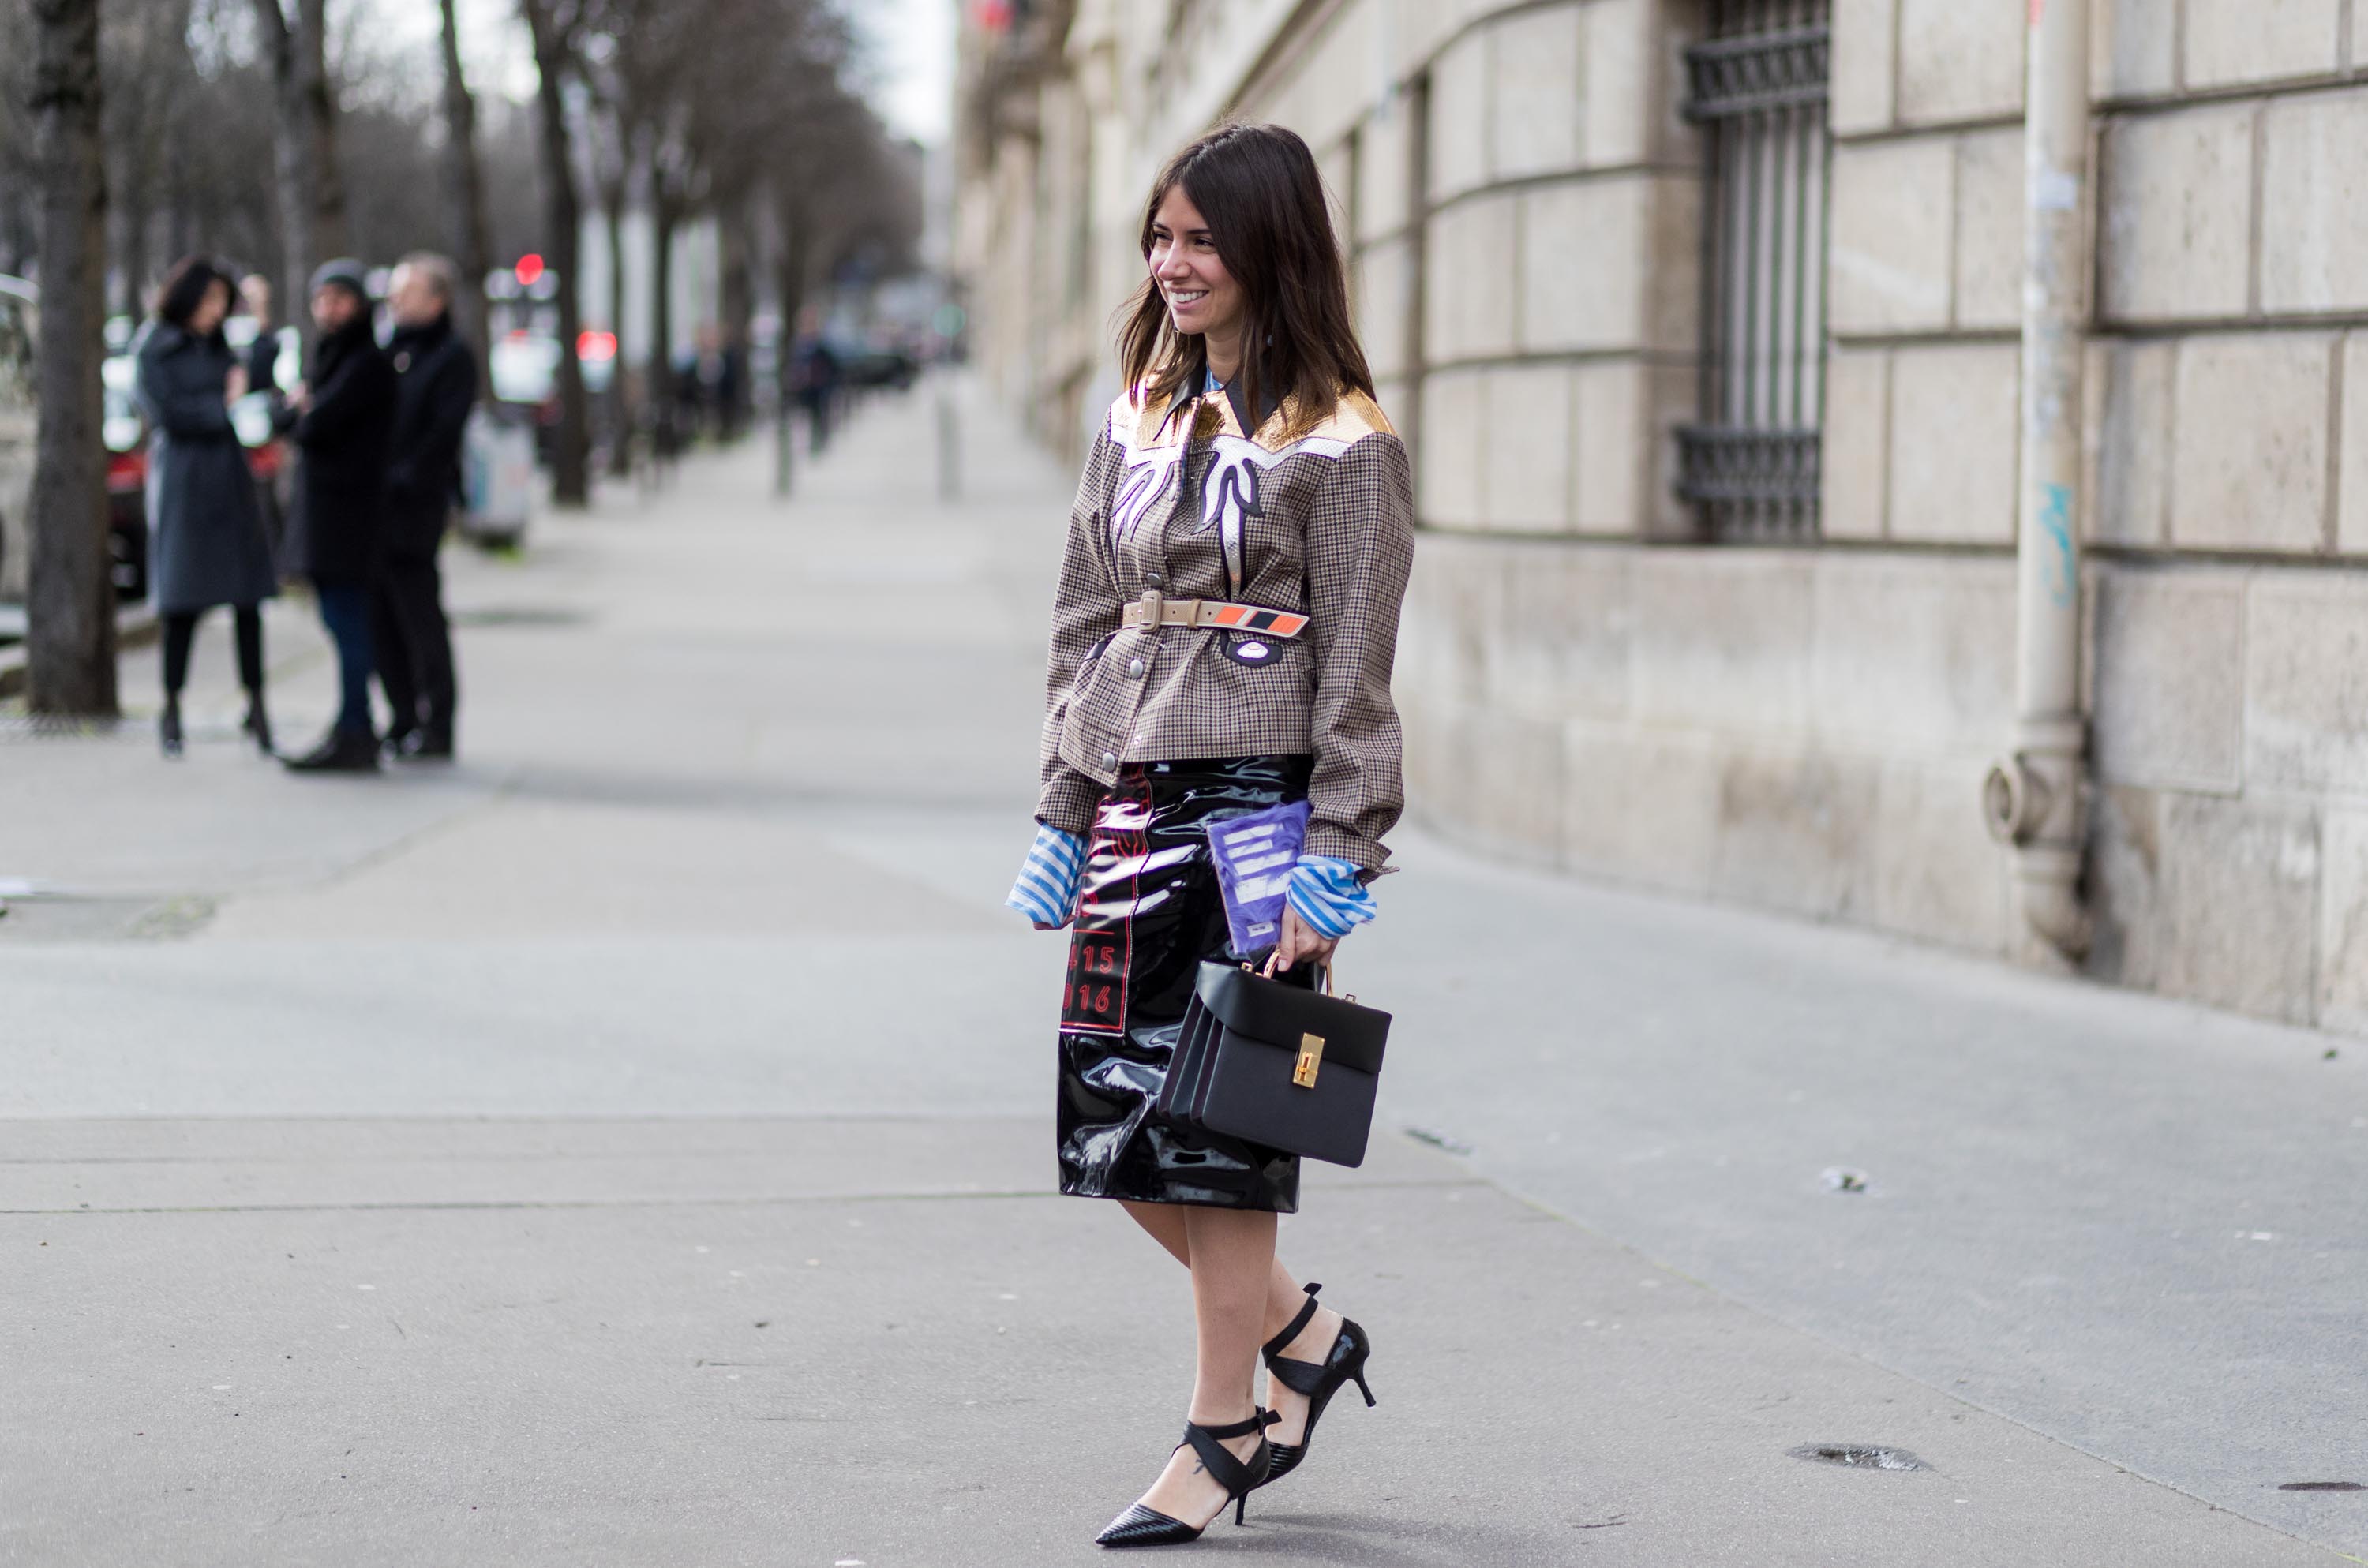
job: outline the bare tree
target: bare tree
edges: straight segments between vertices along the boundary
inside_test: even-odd
[[[608,260],[607,325],[620,344],[608,394],[610,437],[608,452],[609,475],[621,479],[632,475],[632,448],[631,437],[636,415],[632,376],[622,359],[621,346],[628,295],[625,220],[639,151],[619,99],[612,72],[594,85],[602,109],[596,122],[598,140],[596,154]]]
[[[548,250],[558,277],[559,358],[557,379],[562,411],[552,453],[553,503],[578,508],[589,503],[588,410],[578,352],[581,320],[577,295],[581,222],[573,135],[566,96],[568,81],[578,68],[585,7],[576,0],[520,0],[540,77],[538,95],[547,208]]]
[[[142,312],[144,290],[154,270],[151,244],[160,187],[172,179],[175,151],[182,142],[180,118],[196,79],[187,43],[192,11],[191,0],[111,0],[102,28],[102,72],[108,80],[134,84],[137,89],[106,96],[104,133],[108,157],[112,216],[120,237],[117,271],[120,290],[116,308],[134,317]]]
[[[39,411],[28,603],[28,700],[35,711],[112,716],[117,710],[114,605],[108,551],[100,358],[106,263],[106,185],[102,134],[98,0],[34,0],[34,71],[30,95],[40,191],[42,316],[36,383]]]
[[[463,329],[477,356],[481,399],[489,394],[489,331],[484,283],[493,263],[482,173],[478,160],[475,103],[463,74],[454,0],[440,0],[443,62],[443,102],[447,134],[443,159],[448,195],[455,221],[455,254],[462,277],[460,304]]]
[[[621,154],[609,191],[612,256],[620,255],[620,222],[627,180],[640,174],[651,221],[650,343],[642,382],[656,445],[666,454],[677,446],[675,380],[672,359],[673,240],[697,202],[703,174],[692,124],[704,51],[750,45],[733,0],[723,0],[725,16],[710,7],[694,14],[663,0],[598,0],[590,19],[604,63],[597,85]]]
[[[286,301],[289,313],[301,323],[311,271],[323,258],[344,254],[349,245],[344,189],[336,152],[336,102],[326,65],[326,0],[296,0],[293,18],[282,10],[282,0],[253,0],[265,53],[271,62],[278,119],[275,161],[281,225]]]

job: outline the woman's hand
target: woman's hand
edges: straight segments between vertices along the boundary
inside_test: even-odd
[[[1283,913],[1281,933],[1268,967],[1269,974],[1295,967],[1304,961],[1329,961],[1339,940],[1320,936],[1286,903]]]

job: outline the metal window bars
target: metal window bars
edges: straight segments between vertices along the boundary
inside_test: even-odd
[[[1689,91],[1684,113],[1705,131],[1704,260],[1698,420],[1679,427],[1678,494],[1696,508],[1704,535],[1719,540],[1777,542],[1814,540],[1817,531],[1823,400],[1828,147],[1827,117],[1831,0],[1710,0],[1706,38],[1686,50]]]

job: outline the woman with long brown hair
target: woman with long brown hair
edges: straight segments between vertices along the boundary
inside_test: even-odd
[[[1120,1200],[1141,1228],[1190,1271],[1199,1337],[1186,1435],[1155,1484],[1098,1538],[1107,1547],[1194,1540],[1224,1509],[1300,1465],[1327,1403],[1349,1381],[1364,1392],[1370,1336],[1297,1282],[1275,1257],[1276,1215],[1297,1211],[1296,1156],[1165,1121],[1155,1108],[1201,961],[1258,962],[1307,986],[1343,935],[1374,915],[1370,891],[1402,806],[1401,741],[1389,687],[1399,612],[1413,555],[1408,457],[1380,410],[1352,324],[1343,264],[1314,157],[1299,136],[1275,126],[1225,126],[1177,153],[1154,185],[1140,233],[1149,276],[1120,335],[1124,392],[1094,441],[1072,517],[1053,609],[1037,840],[1008,902],[1043,929],[1075,924],[1060,1030],[1057,1122],[1062,1191]],[[1210,826],[1304,801],[1303,842],[1281,870],[1285,905],[1269,930],[1235,929],[1220,888]],[[1269,1370],[1269,1410],[1256,1397],[1260,1354]]]

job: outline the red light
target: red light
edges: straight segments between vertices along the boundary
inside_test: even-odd
[[[1014,21],[1014,7],[1010,0],[978,0],[974,14],[979,27],[985,32],[998,34],[1007,32]]]
[[[514,268],[515,277],[521,287],[531,287],[545,272],[544,259],[538,254],[529,253],[519,258]]]
[[[583,360],[601,361],[613,358],[617,353],[618,343],[615,334],[597,329],[586,329],[579,333],[577,343],[577,357]]]

